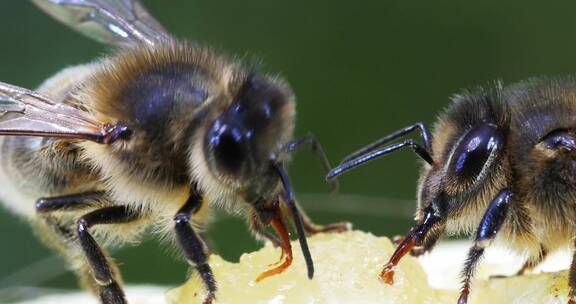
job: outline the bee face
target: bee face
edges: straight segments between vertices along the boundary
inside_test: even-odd
[[[281,149],[288,139],[293,130],[294,103],[292,95],[288,88],[266,79],[254,76],[247,79],[233,98],[232,103],[210,122],[203,139],[203,152],[208,163],[210,171],[222,182],[250,194],[249,196],[261,196],[277,184],[277,179],[271,164],[284,154]]]
[[[501,118],[504,114],[498,100],[494,100],[492,96],[475,94],[457,97],[454,107],[442,115],[433,134],[434,164],[425,167],[420,179],[418,196],[419,210],[423,210],[426,206],[431,206],[441,218],[448,222],[452,221],[456,230],[472,228],[469,223],[474,221],[469,221],[470,216],[476,216],[478,210],[483,210],[491,199],[506,181],[508,167],[505,155],[507,142],[508,124],[505,118]]]
[[[461,209],[469,208],[471,204],[475,204],[475,197],[487,195],[495,178],[495,172],[500,171],[500,162],[504,151],[505,139],[504,132],[497,126],[490,123],[480,123],[462,133],[445,159],[440,164],[429,167],[423,177],[420,188],[419,202],[421,206],[427,206],[431,204],[443,217],[447,217],[449,213],[457,213]]]

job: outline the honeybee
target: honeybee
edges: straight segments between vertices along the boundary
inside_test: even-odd
[[[394,268],[405,254],[410,253],[416,256],[431,250],[443,234],[475,234],[474,242],[468,253],[461,275],[463,284],[458,304],[466,304],[471,289],[470,282],[486,248],[493,243],[498,243],[528,257],[518,274],[530,271],[543,261],[549,253],[567,245],[573,246],[576,228],[576,90],[576,77],[559,78],[534,78],[504,88],[501,83],[464,91],[454,97],[451,104],[438,118],[431,137],[426,126],[420,122],[401,129],[351,154],[327,175],[328,180],[383,155],[408,148],[414,151],[424,162],[418,185],[417,223],[402,240],[379,276],[386,284],[393,284]],[[569,303],[576,304],[576,258],[573,258],[569,279]],[[414,132],[420,132],[421,142],[404,137]]]
[[[212,303],[216,296],[217,285],[207,259],[210,252],[200,236],[211,208],[218,207],[247,216],[250,228],[256,237],[269,240],[282,249],[280,264],[258,276],[257,281],[281,272],[291,265],[292,257],[289,234],[284,216],[288,214],[294,224],[306,263],[309,278],[313,278],[313,263],[306,241],[306,235],[324,231],[341,231],[349,229],[347,222],[321,226],[312,223],[296,202],[285,167],[291,153],[307,146],[317,155],[324,170],[328,172],[330,165],[318,141],[311,134],[294,140],[295,96],[282,78],[265,75],[210,48],[179,40],[171,35],[135,0],[32,0],[36,5],[53,17],[93,39],[118,47],[116,53],[93,63],[67,68],[44,82],[36,92],[6,83],[0,83],[0,159],[0,198],[10,210],[28,219],[45,242],[64,256],[79,276],[81,283],[107,304],[126,303],[118,269],[99,243],[119,243],[137,240],[138,235],[147,227],[164,236],[173,235],[184,255],[201,278],[206,290],[204,303]],[[270,224],[277,235],[265,230]]]

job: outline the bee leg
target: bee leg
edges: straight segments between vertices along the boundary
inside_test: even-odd
[[[477,230],[474,245],[470,248],[462,274],[463,280],[463,285],[459,299],[457,304],[466,304],[469,296],[471,287],[470,284],[476,268],[485,251],[485,248],[489,246],[496,236],[506,218],[510,200],[512,193],[507,189],[503,190],[493,199],[483,217]]]
[[[195,267],[203,282],[208,293],[204,300],[203,304],[210,304],[214,301],[217,288],[216,282],[211,268],[208,263],[208,258],[206,246],[199,236],[194,230],[190,224],[191,216],[200,209],[202,201],[202,195],[194,191],[190,196],[184,205],[180,209],[174,217],[175,225],[175,231],[178,242],[184,253],[189,263]]]
[[[516,274],[518,276],[523,275],[531,271],[544,261],[547,256],[548,252],[542,245],[540,251],[539,255],[533,257],[529,257],[527,261],[525,262],[521,268]]]
[[[76,234],[60,222],[58,216],[63,213],[53,213],[58,211],[60,212],[80,210],[96,206],[98,200],[104,196],[104,192],[100,191],[91,191],[82,193],[53,197],[40,198],[36,202],[36,211],[39,215],[38,220],[32,222],[33,228],[45,244],[49,247],[60,253],[74,269],[79,278],[80,285],[89,289],[97,295],[99,292],[99,287],[94,281],[90,273],[90,266],[85,263],[85,258],[79,247],[78,240]]]
[[[306,146],[314,153],[320,162],[324,174],[328,174],[331,169],[331,166],[327,157],[320,143],[311,132],[298,139],[292,141],[287,144],[285,148],[287,152],[292,153]],[[351,222],[334,223],[329,225],[323,226],[318,225],[312,222],[309,217],[305,214],[299,206],[296,206],[302,218],[303,227],[307,234],[311,235],[322,232],[341,232],[351,230]],[[332,193],[337,192],[339,187],[339,184],[337,180],[330,180],[329,182],[332,188]]]
[[[309,235],[313,235],[319,233],[341,232],[350,231],[352,228],[352,224],[348,222],[343,222],[333,223],[326,225],[321,225],[315,224],[303,210],[296,202],[296,206],[302,220],[302,224],[305,232]],[[287,209],[287,206],[283,206],[284,209]],[[289,214],[288,210],[284,210]]]
[[[315,137],[312,133],[309,133],[304,136],[298,139],[294,140],[290,142],[285,146],[285,150],[290,153],[292,153],[300,149],[305,146],[309,148],[311,152],[313,152],[318,159],[323,170],[324,174],[328,174],[332,167],[319,141]],[[329,182],[333,191],[330,192],[334,193],[338,191],[339,185],[337,180],[330,180]]]
[[[97,200],[103,197],[106,194],[102,191],[93,191],[76,194],[53,197],[41,198],[36,201],[36,211],[40,214],[45,214],[50,213],[56,211],[69,211],[83,209],[89,207],[94,206]]]
[[[91,269],[92,275],[94,280],[99,287],[100,298],[104,304],[125,304],[126,302],[124,293],[118,282],[115,266],[111,266],[106,255],[101,249],[88,230],[95,225],[110,224],[117,224],[130,222],[135,220],[140,217],[125,206],[111,206],[98,209],[82,216],[77,222],[77,233],[80,243]]]

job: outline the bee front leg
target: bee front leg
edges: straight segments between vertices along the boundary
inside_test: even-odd
[[[296,152],[304,147],[308,147],[318,160],[325,175],[329,173],[331,169],[331,166],[327,157],[320,143],[312,133],[308,133],[308,134],[298,139],[291,141],[285,146],[285,150],[290,153]],[[302,223],[305,231],[307,234],[311,235],[323,232],[342,232],[351,230],[352,226],[351,223],[347,222],[334,223],[324,226],[315,224],[302,210],[298,205],[297,207],[302,219]],[[337,180],[333,179],[328,181],[332,188],[332,193],[337,192],[339,187],[339,184]]]
[[[203,304],[210,304],[214,301],[217,289],[216,282],[211,268],[208,262],[207,248],[205,244],[194,230],[190,224],[191,216],[200,209],[202,202],[202,196],[196,188],[187,201],[180,209],[174,218],[176,235],[178,242],[184,253],[189,263],[195,267],[203,282],[208,293],[204,300]]]
[[[478,228],[475,240],[473,247],[469,251],[462,274],[463,280],[463,285],[459,299],[457,304],[465,304],[467,303],[470,290],[470,283],[479,262],[483,255],[485,250],[495,238],[506,218],[510,201],[513,193],[506,189],[500,192],[490,204],[482,219]]]
[[[348,231],[352,229],[352,224],[349,222],[341,222],[333,223],[325,225],[319,225],[313,222],[309,217],[303,210],[297,202],[296,203],[297,209],[299,213],[302,220],[302,224],[305,232],[309,235],[312,235],[320,233],[343,232]],[[286,206],[283,206],[287,214],[291,214],[288,211]]]
[[[289,153],[292,153],[297,151],[303,147],[308,147],[312,153],[314,153],[320,164],[324,173],[327,174],[331,170],[331,166],[327,157],[319,141],[315,137],[312,133],[309,133],[304,136],[298,139],[296,139],[290,142],[285,146],[285,150]],[[332,192],[338,192],[339,184],[337,180],[331,180],[329,182],[332,188]]]
[[[95,225],[128,223],[139,218],[139,216],[125,206],[112,206],[95,210],[81,217],[77,223],[77,234],[82,248],[92,271],[93,278],[99,287],[100,298],[104,304],[127,304],[124,293],[117,279],[117,275],[115,269],[108,260],[106,255],[101,249],[88,230]]]

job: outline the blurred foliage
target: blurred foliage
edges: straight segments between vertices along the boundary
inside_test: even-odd
[[[164,25],[177,36],[221,48],[230,53],[262,60],[264,71],[282,74],[290,82],[298,97],[298,135],[311,131],[320,139],[333,163],[350,152],[396,129],[417,121],[433,124],[435,115],[448,104],[450,96],[462,88],[485,84],[498,78],[509,84],[531,76],[568,74],[576,71],[576,20],[573,16],[576,2],[543,3],[539,1],[423,1],[271,1],[149,0],[144,3]],[[401,234],[410,226],[418,167],[415,156],[408,152],[392,155],[341,178],[341,193],[352,193],[357,196],[335,198],[320,194],[301,195],[305,193],[325,193],[328,189],[312,156],[302,152],[296,157],[291,168],[291,176],[301,199],[313,218],[322,223],[347,219],[353,221],[356,227],[380,234]],[[90,61],[106,53],[106,48],[79,35],[47,17],[27,1],[10,0],[0,3],[0,36],[3,42],[0,54],[0,80],[31,88],[63,67]],[[30,285],[42,280],[40,286],[71,287],[75,284],[72,275],[60,275],[46,282],[41,279],[47,268],[62,269],[62,263],[52,258],[21,276],[7,276],[51,255],[33,236],[25,223],[0,208],[0,237],[3,243],[0,253],[0,288],[16,284]],[[150,282],[161,284],[175,284],[183,281],[187,272],[185,263],[173,258],[154,240],[147,240],[141,246],[121,250],[115,254],[128,283]],[[242,220],[222,215],[208,231],[216,250],[229,259],[237,259],[242,252],[256,248]],[[401,198],[395,202],[383,197]]]

